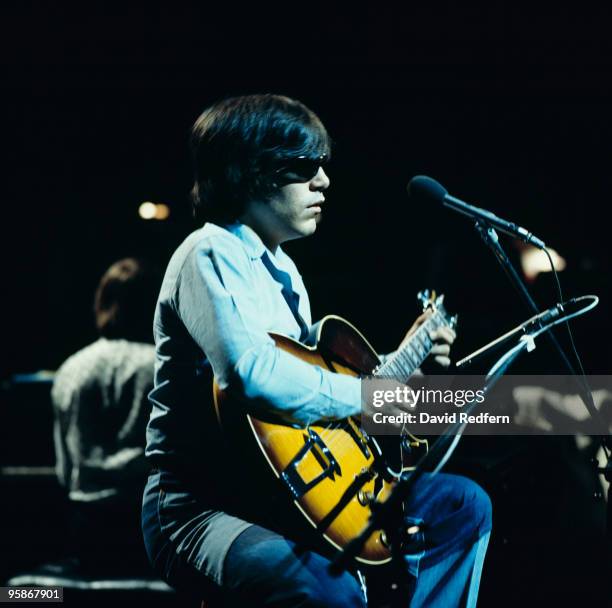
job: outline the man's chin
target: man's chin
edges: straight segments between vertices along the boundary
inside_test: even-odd
[[[306,228],[307,232],[309,235],[314,234],[316,230],[318,225],[320,222],[320,215],[317,216],[311,220]]]
[[[303,223],[300,227],[300,231],[303,236],[308,236],[312,234],[316,231],[318,220],[314,217]]]
[[[297,239],[306,237],[311,235],[316,232],[317,225],[319,221],[313,217],[307,221],[302,222],[298,225],[294,226],[293,231],[293,236],[289,239]]]

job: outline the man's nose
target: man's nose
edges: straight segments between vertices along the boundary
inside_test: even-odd
[[[314,190],[323,190],[327,189],[330,185],[330,180],[323,168],[324,167],[319,167],[318,171],[311,181],[311,188]]]

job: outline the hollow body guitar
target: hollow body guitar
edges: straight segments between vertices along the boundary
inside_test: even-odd
[[[218,418],[223,428],[236,428],[228,421],[237,415],[245,419],[241,441],[253,439],[280,483],[286,489],[288,501],[292,500],[310,524],[329,542],[337,548],[342,548],[365,527],[369,519],[373,502],[385,500],[398,476],[387,467],[378,445],[361,427],[358,420],[351,418],[327,423],[315,424],[305,428],[263,419],[245,413],[240,403],[236,403],[214,383],[214,400]],[[433,345],[429,337],[429,331],[442,325],[454,326],[457,317],[449,318],[444,311],[441,297],[435,300],[425,291],[418,294],[424,306],[433,308],[433,314],[400,349],[387,358],[384,364],[362,334],[351,324],[339,317],[327,316],[314,327],[311,333],[313,346],[308,346],[282,335],[271,333],[277,347],[306,362],[334,372],[356,376],[394,377],[405,383],[429,353]],[[391,560],[391,552],[383,530],[372,533],[356,560],[371,565],[383,564]],[[407,433],[402,444],[417,452],[426,448],[426,442]]]

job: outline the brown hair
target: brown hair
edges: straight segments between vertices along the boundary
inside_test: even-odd
[[[151,342],[154,305],[159,287],[158,275],[143,261],[133,258],[125,258],[111,265],[101,279],[95,294],[94,307],[96,326],[100,335],[110,339],[124,339],[142,342]]]
[[[318,157],[330,153],[331,141],[324,126],[316,114],[299,101],[284,96],[268,94],[258,94],[230,98],[219,101],[204,111],[193,126],[191,140],[195,171],[195,181],[192,193],[194,216],[199,219],[222,223],[234,221],[239,218],[248,202],[258,198],[266,199],[278,188],[273,179],[273,168],[285,159],[298,156]]]

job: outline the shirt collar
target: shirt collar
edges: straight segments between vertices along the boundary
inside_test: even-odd
[[[242,241],[252,259],[260,259],[266,251],[275,265],[283,264],[287,256],[279,244],[274,255],[268,250],[259,236],[254,230],[247,225],[238,222],[223,226]]]
[[[239,222],[229,224],[222,226],[240,239],[244,245],[252,259],[260,259],[266,250],[265,246],[260,238],[254,230],[248,226]]]

